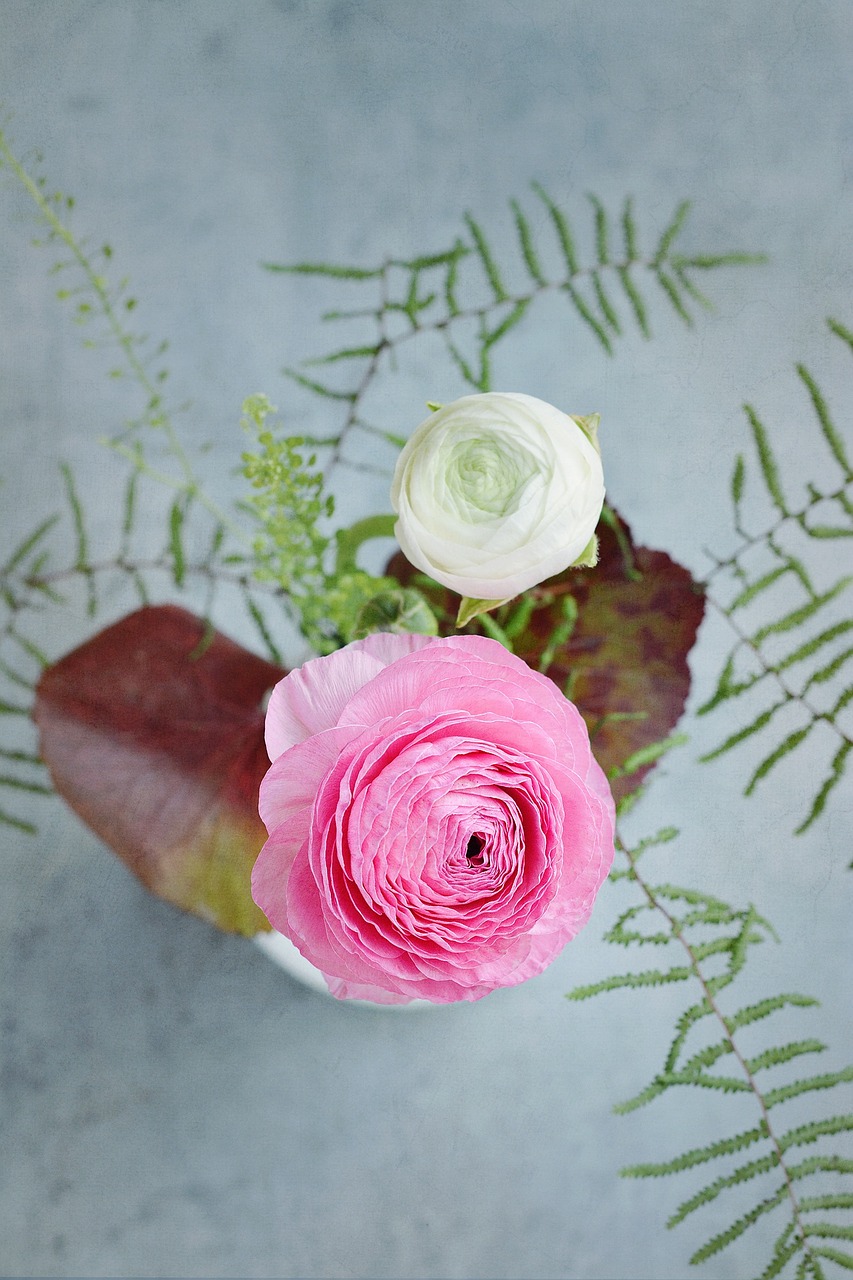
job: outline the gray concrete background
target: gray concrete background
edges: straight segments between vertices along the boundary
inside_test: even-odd
[[[324,349],[316,318],[326,294],[261,272],[259,260],[374,260],[447,246],[469,208],[506,253],[512,236],[506,200],[537,178],[586,226],[588,190],[615,206],[631,191],[641,226],[658,230],[681,197],[695,200],[687,247],[765,249],[773,264],[708,280],[718,310],[689,334],[657,303],[651,345],[630,334],[610,362],[565,313],[543,311],[501,360],[499,385],[540,395],[577,412],[601,411],[609,490],[641,539],[704,571],[703,546],[727,544],[727,477],[746,436],[741,402],[755,401],[798,479],[812,461],[807,406],[791,365],[803,358],[842,405],[850,370],[822,332],[827,313],[852,324],[851,165],[853,10],[846,0],[567,2],[252,0],[1,0],[0,95],[19,154],[41,149],[50,183],[77,196],[76,228],[109,240],[137,295],[144,327],[168,338],[175,396],[193,401],[182,426],[191,444],[212,443],[206,466],[224,495],[233,491],[240,400],[263,389],[296,421],[323,432],[332,420],[284,384],[279,368]],[[254,949],[152,900],[59,804],[39,808],[40,837],[2,836],[3,1161],[0,1170],[0,1268],[5,1276],[564,1277],[574,1280],[678,1280],[694,1247],[739,1212],[726,1198],[671,1235],[662,1229],[680,1188],[618,1180],[619,1165],[666,1155],[754,1122],[747,1108],[699,1091],[617,1119],[610,1106],[643,1086],[661,1059],[684,999],[680,991],[567,1006],[563,992],[615,966],[600,939],[617,899],[604,896],[589,928],[540,979],[472,1006],[398,1014],[351,1009],[297,987]],[[687,719],[692,743],[670,761],[631,824],[637,835],[674,822],[684,837],[659,855],[656,873],[759,905],[776,923],[784,944],[754,957],[742,998],[793,987],[822,997],[822,1011],[790,1020],[790,1036],[823,1035],[842,1065],[850,978],[849,783],[823,824],[798,841],[789,836],[818,764],[783,768],[751,802],[739,796],[750,752],[701,769],[694,757],[720,740],[722,725]],[[58,458],[75,463],[97,541],[114,526],[117,467],[94,443],[134,409],[54,299],[48,256],[32,249],[28,202],[5,180],[0,187],[0,399],[3,541],[59,504]],[[426,349],[386,383],[373,411],[393,431],[415,425],[425,399],[449,399],[464,388]],[[752,1275],[766,1262],[761,1239],[746,1239],[704,1268],[714,1280]],[[709,621],[693,660],[699,704],[719,666],[726,634]],[[45,621],[41,639],[55,657],[88,633],[86,616],[72,611]],[[342,483],[342,512],[359,514],[386,506],[383,480]],[[223,605],[219,624],[250,642],[246,620]],[[114,593],[104,621],[132,605]]]

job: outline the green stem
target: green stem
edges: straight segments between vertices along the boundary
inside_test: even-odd
[[[352,572],[357,569],[356,557],[362,544],[372,539],[393,537],[397,516],[390,514],[381,514],[361,519],[346,529],[339,530],[336,535],[337,549],[335,568],[335,576],[339,577],[345,573]]]
[[[165,432],[171,451],[183,473],[183,483],[150,470],[146,472],[190,494],[243,545],[251,547],[251,540],[234,520],[200,489],[188,456],[179,439],[172,421],[163,407],[161,394],[134,350],[133,337],[123,327],[112,304],[105,282],[96,272],[70,230],[57,215],[50,202],[10,149],[4,133],[0,129],[0,160],[7,165],[35,203],[41,215],[52,231],[65,245],[82,271],[115,340],[122,352],[129,370],[147,396],[146,415],[151,425],[156,409],[157,423]],[[101,441],[126,456],[142,469],[139,458],[115,443]]]

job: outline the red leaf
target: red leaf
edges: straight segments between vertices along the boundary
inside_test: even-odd
[[[554,630],[564,619],[564,598],[571,594],[578,607],[578,618],[567,641],[558,646],[546,672],[574,702],[588,723],[597,759],[611,776],[616,798],[635,790],[652,765],[647,765],[622,778],[617,772],[630,755],[667,737],[681,716],[690,685],[687,658],[704,612],[704,597],[688,571],[663,552],[633,545],[629,527],[617,517],[618,533],[603,522],[599,525],[600,559],[596,568],[565,571],[533,591],[543,606],[534,611],[527,626],[514,640],[514,651],[536,669]],[[411,565],[399,554],[390,561],[387,572],[404,582],[418,585],[443,614],[442,634],[452,634],[458,597],[438,586],[425,587]],[[515,601],[494,614],[505,625],[516,605]],[[487,633],[477,619],[462,631]]]
[[[230,931],[250,935],[270,927],[250,895],[250,871],[266,835],[257,813],[258,787],[269,763],[263,742],[263,695],[285,673],[217,632],[207,635],[203,621],[175,606],[145,607],[106,629],[45,671],[38,685],[34,714],[41,736],[41,751],[58,793],[153,893]]]

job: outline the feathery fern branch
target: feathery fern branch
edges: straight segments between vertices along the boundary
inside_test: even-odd
[[[749,1055],[742,1046],[740,1032],[786,1009],[816,1006],[814,998],[786,991],[725,1012],[719,996],[736,981],[746,963],[751,947],[775,936],[772,926],[754,907],[734,908],[715,896],[669,884],[653,885],[639,870],[640,855],[648,848],[676,837],[671,827],[631,850],[620,840],[616,843],[627,863],[610,877],[637,887],[642,899],[622,912],[605,939],[619,946],[655,947],[677,953],[674,964],[618,974],[569,992],[570,999],[581,1000],[608,991],[685,982],[698,987],[697,994],[676,1021],[675,1034],[659,1071],[642,1091],[614,1109],[625,1115],[680,1086],[750,1096],[756,1107],[756,1123],[744,1130],[658,1162],[624,1167],[623,1176],[648,1178],[674,1174],[751,1151],[751,1159],[732,1165],[681,1203],[667,1221],[671,1228],[722,1195],[755,1180],[776,1177],[772,1190],[697,1249],[690,1260],[695,1264],[713,1257],[769,1214],[784,1209],[787,1220],[761,1278],[782,1275],[789,1263],[799,1258],[800,1274],[824,1275],[820,1259],[831,1259],[820,1239],[850,1240],[853,1228],[841,1223],[813,1219],[815,1213],[853,1208],[853,1192],[826,1185],[825,1174],[853,1174],[853,1160],[825,1151],[802,1160],[793,1156],[796,1149],[853,1130],[853,1115],[838,1114],[784,1128],[775,1122],[775,1107],[853,1081],[853,1067],[806,1075],[770,1089],[758,1082],[763,1072],[826,1050],[813,1036],[773,1046]],[[816,1195],[803,1196],[799,1183],[817,1177]],[[833,1260],[843,1267],[853,1265],[852,1256],[838,1249]],[[694,1048],[700,1030],[709,1034],[705,1043]],[[720,1066],[729,1059],[734,1067],[720,1074]]]
[[[540,210],[538,226],[516,199],[510,202],[516,245],[511,259],[504,261],[482,226],[469,212],[464,219],[464,231],[446,251],[407,259],[389,257],[373,268],[321,263],[265,264],[270,271],[317,277],[375,291],[373,304],[325,313],[326,321],[358,323],[367,329],[358,342],[305,362],[302,369],[352,367],[352,377],[336,380],[287,368],[285,373],[313,395],[344,405],[344,419],[332,439],[326,475],[340,462],[352,465],[344,455],[345,442],[354,428],[374,432],[396,446],[398,440],[366,420],[363,405],[374,380],[399,347],[426,334],[439,335],[452,364],[473,392],[490,390],[494,349],[522,321],[535,301],[547,292],[563,295],[573,312],[609,355],[625,327],[614,299],[618,293],[644,337],[650,337],[649,306],[643,295],[646,280],[654,280],[680,319],[691,325],[690,303],[708,304],[694,280],[697,275],[720,267],[761,262],[760,254],[685,255],[676,252],[676,242],[683,229],[690,204],[681,203],[650,254],[642,255],[631,200],[625,201],[619,221],[622,244],[614,254],[611,217],[597,196],[588,197],[593,211],[594,261],[583,263],[569,219],[540,184],[532,184]]]
[[[767,738],[773,744],[753,771],[745,787],[748,795],[780,762],[820,734],[829,744],[830,759],[797,833],[807,830],[824,811],[831,794],[841,781],[853,744],[846,711],[853,698],[853,687],[848,678],[853,649],[849,642],[853,626],[848,607],[853,574],[842,574],[821,585],[793,543],[797,534],[812,557],[835,540],[843,548],[853,536],[853,474],[844,437],[831,416],[828,402],[812,374],[801,364],[796,369],[812,408],[835,480],[821,488],[809,482],[805,501],[792,502],[768,433],[754,408],[745,406],[757,462],[757,473],[773,514],[768,525],[756,532],[748,529],[743,500],[748,468],[743,454],[738,456],[732,480],[734,523],[741,542],[731,555],[716,560],[705,587],[708,601],[727,620],[735,636],[714,690],[698,712],[703,715],[757,690],[766,696],[747,722],[702,758],[710,761],[753,737]],[[837,321],[829,320],[829,330],[853,352],[853,335]],[[735,584],[735,595],[725,602],[715,584],[724,574]],[[781,728],[788,712],[797,714],[792,726]],[[759,625],[748,623],[765,606]],[[749,567],[758,555],[762,558],[759,571]],[[798,635],[793,645],[786,637]]]

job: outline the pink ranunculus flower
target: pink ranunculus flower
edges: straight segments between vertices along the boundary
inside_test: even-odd
[[[581,714],[551,682],[492,640],[469,635],[432,640],[418,635],[375,634],[293,671],[274,688],[266,717],[266,744],[272,763],[260,789],[260,814],[270,834],[253,869],[253,897],[271,921],[326,978],[333,996],[387,1002],[472,1000],[540,973],[585,923],[613,858],[614,805],[605,776],[593,757]]]

